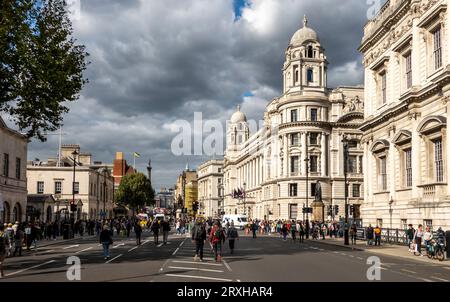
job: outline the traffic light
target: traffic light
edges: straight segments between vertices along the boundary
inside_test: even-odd
[[[70,204],[70,211],[73,212],[77,211],[77,206],[75,202],[76,201],[71,201]]]
[[[198,210],[198,204],[199,206],[198,202],[193,202],[193,212],[197,212]]]
[[[336,216],[339,212],[339,205],[335,205],[334,208],[335,212],[334,212]]]
[[[327,214],[328,216],[332,216],[333,215],[332,211],[333,213],[333,209],[332,205],[329,205],[328,208]]]

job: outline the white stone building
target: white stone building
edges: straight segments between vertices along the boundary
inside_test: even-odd
[[[27,184],[26,173],[27,149],[28,139],[23,135],[12,129],[8,128],[0,116],[0,222],[13,222],[17,221],[21,222],[25,220],[27,197]]]
[[[219,216],[222,209],[223,189],[223,160],[210,160],[199,166],[197,170],[198,180],[198,190],[199,212],[206,217],[212,217],[214,218]]]
[[[305,16],[304,26],[294,34],[285,53],[286,60],[282,69],[283,77],[283,94],[269,103],[264,114],[264,125],[256,133],[250,134],[249,123],[244,113],[239,110],[233,114],[227,128],[227,143],[224,162],[224,178],[225,196],[224,209],[226,214],[248,214],[250,218],[271,219],[301,219],[306,218],[319,220],[328,219],[328,208],[332,205],[339,205],[339,212],[335,214],[336,219],[344,215],[344,191],[343,136],[350,140],[349,204],[356,205],[355,218],[359,217],[359,206],[363,200],[362,147],[360,143],[361,133],[358,129],[363,119],[363,87],[342,87],[332,90],[327,87],[327,74],[328,62],[323,48],[315,31],[308,27]],[[314,203],[316,182],[320,182],[323,203]],[[315,205],[313,216],[302,217],[302,207]],[[246,191],[245,198],[234,198],[233,193],[237,190]]]
[[[80,152],[80,145],[63,145],[61,149],[61,155],[62,159],[59,166],[57,159],[51,158],[46,162],[34,161],[30,161],[27,167],[28,189],[28,194],[32,195],[41,194],[45,195],[49,194],[53,195],[55,202],[53,215],[54,219],[64,219],[67,211],[73,198],[72,184],[74,180],[74,165],[72,152],[76,150],[78,154],[75,157],[76,164],[75,169],[75,200],[77,207],[76,218],[81,219],[98,219],[102,217],[108,218],[113,217],[114,199],[114,182],[110,168],[110,166],[97,162],[92,162],[92,154]]]
[[[436,229],[440,226],[450,229],[450,188],[448,184],[450,169],[450,141],[447,137],[447,116],[450,109],[450,39],[449,26],[450,16],[447,11],[450,0],[389,0],[374,19],[369,21],[364,29],[364,35],[360,49],[364,57],[365,75],[365,119],[361,128],[364,132],[363,142],[365,157],[364,163],[365,171],[364,205],[361,210],[364,224],[378,224],[384,227],[405,228],[409,223],[431,225]]]

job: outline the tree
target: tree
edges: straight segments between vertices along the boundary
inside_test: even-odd
[[[127,175],[122,178],[118,189],[116,193],[115,198],[117,203],[122,204],[129,206],[134,210],[143,206],[146,204],[149,205],[154,205],[154,197],[155,193],[152,187],[149,179],[142,173],[136,173]]]
[[[65,0],[1,0],[0,5],[0,111],[9,114],[20,129],[26,131],[28,137],[35,137],[45,142],[44,132],[55,131],[60,127],[64,114],[69,111],[66,103],[78,100],[80,92],[88,80],[83,77],[83,73],[89,63],[86,59],[89,55],[85,50],[85,46],[76,44],[76,40],[72,37],[73,31]]]

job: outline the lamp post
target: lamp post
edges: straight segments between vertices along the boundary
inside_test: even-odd
[[[246,215],[246,182],[244,182],[243,185],[244,192],[243,193],[244,197],[243,198],[244,211],[244,215]]]
[[[72,193],[73,197],[72,201],[74,205],[75,203],[75,183],[76,177],[75,179],[76,169],[76,155],[78,155],[77,149],[72,152],[73,160],[73,178]],[[73,218],[72,216],[75,216],[72,210],[73,209],[70,209],[71,215],[71,221]]]
[[[394,201],[392,197],[392,195],[389,202],[389,206],[390,222],[390,229],[392,229],[392,216],[393,212],[392,205]]]
[[[342,140],[343,144],[344,154],[344,172],[345,202],[345,215],[344,236],[344,243],[345,245],[349,245],[349,234],[348,217],[349,213],[348,212],[348,182],[347,184],[348,162],[349,150],[348,141],[347,139],[344,135]]]

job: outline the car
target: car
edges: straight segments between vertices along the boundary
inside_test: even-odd
[[[228,221],[231,225],[231,222],[233,222],[235,227],[237,228],[244,229],[248,222],[248,217],[245,215],[224,215],[222,219],[222,226],[225,227],[226,227]]]

